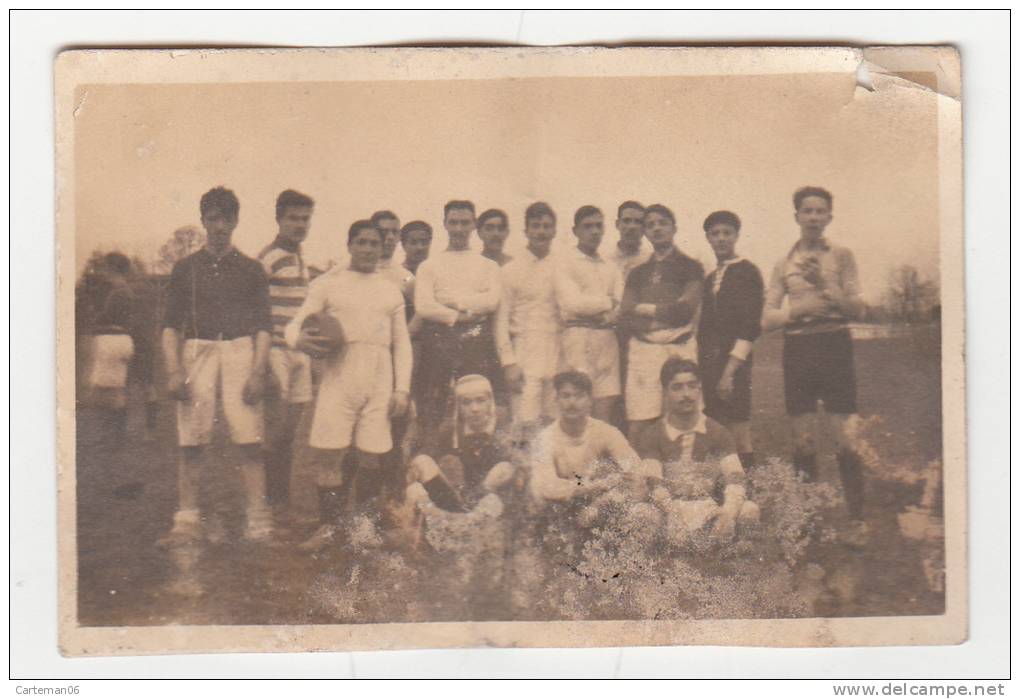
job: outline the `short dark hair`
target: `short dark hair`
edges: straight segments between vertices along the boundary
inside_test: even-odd
[[[102,264],[104,268],[117,273],[125,275],[129,274],[131,270],[131,260],[125,255],[118,252],[111,252],[102,257]]]
[[[654,204],[645,208],[644,215],[646,218],[649,214],[656,213],[670,220],[675,226],[676,220],[674,213],[667,206],[660,204]]]
[[[553,380],[555,390],[558,392],[565,386],[569,385],[574,387],[590,396],[593,394],[593,385],[591,380],[587,374],[583,372],[574,370],[569,370],[556,374]]]
[[[806,186],[797,190],[793,196],[793,202],[796,210],[798,211],[804,199],[808,197],[819,197],[826,200],[831,211],[833,204],[833,195],[827,190],[821,187],[813,186]]]
[[[556,215],[552,208],[547,203],[539,201],[529,205],[525,211],[524,218],[526,227],[529,221],[539,219],[545,216],[550,216],[555,224],[556,220]]]
[[[698,365],[694,362],[688,359],[673,356],[667,359],[664,363],[660,371],[660,383],[665,389],[675,376],[682,373],[691,373],[701,382],[701,373]]]
[[[222,213],[236,219],[239,214],[239,210],[240,206],[239,201],[234,192],[221,186],[218,186],[208,191],[201,197],[200,204],[200,213],[203,217],[212,209],[219,209]]]
[[[593,205],[584,205],[577,210],[574,215],[574,224],[575,226],[579,225],[582,220],[593,215],[602,215],[601,209]]]
[[[641,211],[643,216],[645,209],[643,205],[636,201],[631,200],[627,200],[622,203],[618,206],[617,215],[618,220],[622,216],[622,212],[626,209],[636,209]]]
[[[382,241],[383,234],[369,219],[362,219],[354,222],[350,227],[348,233],[348,245],[353,241],[360,231],[366,229],[370,229],[374,231],[379,235],[380,241]]]
[[[471,212],[473,216],[475,213],[475,206],[472,201],[464,200],[449,200],[444,206],[444,220],[452,210],[459,209],[472,211]]]
[[[492,218],[497,218],[501,219],[503,227],[509,227],[509,222],[507,214],[501,210],[492,208],[485,211],[477,217],[477,225],[479,228],[488,220]]]
[[[402,243],[406,243],[407,239],[411,233],[418,229],[426,232],[431,240],[433,233],[432,227],[424,221],[420,220],[415,220],[404,225],[401,230],[401,239]]]
[[[741,222],[738,216],[734,213],[727,210],[722,210],[713,212],[707,216],[703,223],[703,228],[706,233],[714,226],[720,224],[724,224],[732,226],[738,233],[741,227]]]
[[[278,219],[282,217],[288,207],[314,207],[314,201],[311,197],[292,189],[287,189],[279,194],[276,201],[276,218]]]
[[[378,227],[379,222],[386,220],[394,220],[399,222],[399,219],[396,214],[389,210],[382,210],[374,212],[370,219],[371,225]]]

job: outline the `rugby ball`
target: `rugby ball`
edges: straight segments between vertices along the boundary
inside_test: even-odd
[[[307,352],[312,356],[321,358],[333,355],[341,351],[346,343],[346,337],[341,322],[334,316],[326,312],[319,312],[311,314],[305,318],[302,324],[302,330],[308,330],[319,336],[315,342],[322,350],[315,352]]]

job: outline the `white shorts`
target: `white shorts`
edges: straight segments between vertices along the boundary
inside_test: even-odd
[[[390,348],[366,343],[348,343],[341,354],[325,361],[308,444],[313,448],[334,450],[347,448],[353,443],[359,450],[373,454],[384,454],[393,449],[389,415],[389,406],[393,391],[393,368]]]
[[[91,388],[124,388],[127,382],[128,366],[134,354],[134,346],[131,336],[124,334],[98,335],[93,338],[91,351],[90,368],[88,374],[88,383]]]
[[[274,346],[270,350],[269,361],[270,367],[280,387],[280,399],[291,404],[300,404],[310,402],[313,398],[311,368],[311,358],[303,352],[284,347]]]
[[[190,339],[185,341],[183,351],[183,365],[188,382],[189,400],[177,402],[178,439],[181,446],[199,446],[211,443],[217,411],[217,391],[222,399],[224,416],[230,432],[231,440],[236,444],[260,444],[263,436],[263,420],[262,403],[248,405],[242,398],[243,388],[250,375],[254,356],[254,345],[251,337],[242,337],[231,340],[212,340]]]
[[[521,392],[512,396],[512,408],[514,420],[520,422],[536,422],[542,417],[553,418],[557,416],[553,379],[559,368],[559,333],[545,335],[521,336],[513,338],[514,353],[518,359],[523,375],[523,384]]]
[[[628,346],[628,369],[625,398],[627,419],[631,421],[648,420],[661,416],[663,395],[660,379],[661,369],[666,360],[672,357],[680,357],[697,363],[697,344],[694,338],[679,344],[658,344],[645,342],[632,337]]]
[[[561,365],[564,370],[574,370],[586,373],[593,383],[593,398],[597,399],[621,395],[619,348],[616,332],[611,329],[596,329],[580,327],[567,327],[562,334],[562,352]]]

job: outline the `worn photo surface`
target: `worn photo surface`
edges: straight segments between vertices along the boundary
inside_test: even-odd
[[[56,59],[61,643],[66,654],[439,647],[697,644],[813,646],[961,642],[966,636],[965,498],[959,56],[949,48],[720,48],[71,51]]]

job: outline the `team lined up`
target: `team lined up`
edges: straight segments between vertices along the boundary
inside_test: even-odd
[[[460,511],[514,481],[514,467],[496,432],[533,449],[528,488],[535,503],[597,495],[618,481],[594,473],[602,462],[616,463],[632,486],[667,486],[651,498],[702,503],[680,514],[690,527],[712,518],[723,531],[755,515],[740,479],[755,463],[750,431],[752,346],[763,328],[783,328],[786,406],[795,430],[794,465],[810,478],[818,475],[810,419],[821,401],[839,429],[838,463],[853,527],[863,532],[863,477],[854,428],[857,413],[852,348],[847,323],[863,310],[853,256],[822,235],[832,216],[832,194],[807,186],[793,196],[800,238],[776,264],[767,292],[758,267],[736,255],[741,220],[729,211],[708,215],[703,228],[719,264],[706,275],[701,264],[675,247],[676,219],[668,207],[627,201],[617,208],[619,240],[608,254],[599,254],[605,233],[604,214],[594,206],[580,207],[572,218],[576,246],[562,254],[552,253],[558,217],[546,203],[534,203],[524,213],[525,250],[513,260],[501,250],[509,231],[507,214],[492,209],[477,216],[471,201],[449,201],[443,209],[448,249],[430,254],[432,227],[420,220],[401,227],[398,217],[387,210],[352,224],[347,235],[351,262],[311,280],[300,250],[315,208],[311,198],[288,189],[276,201],[277,237],[254,261],[242,255],[230,242],[241,209],[234,193],[219,187],[204,194],[200,206],[207,246],[175,265],[169,285],[163,344],[170,394],[176,397],[180,449],[180,500],[171,536],[198,535],[201,447],[210,442],[219,396],[233,441],[241,446],[248,510],[246,536],[257,541],[271,535],[274,505],[285,508],[295,433],[304,405],[315,399],[308,445],[317,450],[321,527],[303,546],[314,551],[336,536],[344,508],[413,495],[421,502]],[[708,464],[727,487],[712,511],[711,492],[685,496],[669,490],[670,474]],[[341,352],[311,319],[326,314],[338,320],[345,336]],[[311,357],[321,358],[321,379],[313,396]],[[476,229],[484,244],[480,253],[469,246]],[[403,265],[393,262],[397,242],[405,248]]]

